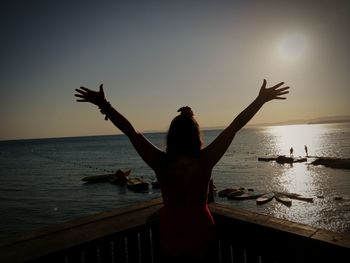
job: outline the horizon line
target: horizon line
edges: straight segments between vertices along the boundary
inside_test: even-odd
[[[269,126],[277,126],[300,125],[305,125],[324,124],[345,123],[350,122],[350,116],[345,115],[340,117],[346,117],[346,119],[339,119],[325,120],[328,118],[333,118],[338,116],[330,117],[323,117],[311,119],[297,120],[291,120],[280,122],[263,123],[259,123],[247,124],[244,128],[251,128]],[[100,134],[92,135],[94,134],[86,135],[78,135],[51,137],[36,137],[22,138],[4,139],[0,139],[0,142],[28,140],[37,140],[54,139],[77,138],[91,137],[114,136],[127,136],[123,133],[116,133],[112,134]],[[222,130],[228,126],[210,126],[201,128],[201,131],[207,131]],[[166,133],[166,130],[145,130],[140,132],[143,134],[147,134]]]

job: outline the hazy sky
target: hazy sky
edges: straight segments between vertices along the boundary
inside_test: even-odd
[[[1,86],[0,139],[54,137],[120,133],[110,122],[105,122],[98,109],[90,104],[75,103],[74,89],[83,86],[94,89],[103,82],[107,98],[115,108],[125,115],[138,130],[166,130],[179,107],[186,105],[191,106],[202,127],[226,125],[255,98],[265,77],[271,85],[284,80],[292,88],[288,101],[274,101],[264,106],[251,123],[270,122],[338,115],[350,115],[350,80],[350,1],[149,1],[74,1],[56,1],[12,0],[1,2],[0,82]]]

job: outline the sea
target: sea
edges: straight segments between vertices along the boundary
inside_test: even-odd
[[[104,211],[122,207],[160,197],[160,190],[150,187],[149,191],[138,193],[130,191],[126,188],[108,183],[85,184],[81,179],[86,176],[112,173],[119,169],[126,171],[131,169],[130,177],[142,177],[150,183],[156,180],[154,173],[140,158],[125,135],[100,136],[1,141],[0,142],[0,239],[17,236],[31,230]],[[294,157],[305,156],[305,145],[307,146],[309,156],[322,156],[342,158],[350,158],[350,123],[335,123],[276,126],[261,126],[244,128],[237,133],[230,147],[214,169],[212,175],[217,191],[230,187],[252,189],[257,192],[267,192],[274,191],[295,193],[314,198],[313,203],[296,200],[288,207],[274,200],[262,205],[257,205],[255,200],[231,200],[216,196],[215,201],[230,206],[337,232],[350,234],[350,170],[336,169],[311,165],[313,157],[309,157],[306,163],[280,164],[273,161],[269,162],[258,161],[258,157],[264,157],[274,155],[289,155],[290,147],[294,149]],[[166,133],[145,133],[146,137],[161,149],[165,149]],[[205,146],[212,142],[222,130],[204,130],[202,133]]]

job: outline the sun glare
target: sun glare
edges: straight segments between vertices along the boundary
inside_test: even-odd
[[[305,53],[307,45],[307,41],[305,36],[301,34],[289,34],[291,35],[287,35],[280,39],[278,43],[278,49],[279,55],[283,57],[283,58],[292,59],[296,59],[302,57]]]
[[[267,128],[267,132],[274,136],[276,145],[275,144],[276,154],[289,155],[289,150],[292,146],[294,150],[294,156],[305,156],[304,145],[307,145],[311,151],[309,154],[314,154],[315,149],[319,149],[321,144],[323,143],[320,134],[321,129],[322,131],[322,126],[318,125],[309,125],[296,125],[278,126],[274,126]]]

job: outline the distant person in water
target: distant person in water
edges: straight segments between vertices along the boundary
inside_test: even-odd
[[[221,132],[215,140],[207,146],[203,147],[199,126],[190,107],[183,107],[178,110],[179,114],[172,121],[167,136],[167,144],[165,152],[156,147],[134,128],[126,118],[112,107],[105,98],[102,83],[98,92],[82,87],[76,90],[77,102],[89,102],[99,107],[106,120],[108,119],[128,137],[142,159],[153,169],[160,184],[164,206],[161,210],[160,221],[160,233],[162,253],[165,258],[163,262],[210,262],[210,248],[215,240],[215,224],[207,204],[209,182],[214,167],[227,150],[236,134],[259,110],[267,102],[273,100],[283,100],[288,92],[289,87],[283,87],[283,81],[269,88],[266,87],[267,82],[264,80],[257,98],[233,120],[231,124]]]
[[[292,146],[290,149],[290,157],[293,157],[293,154],[294,150]]]
[[[306,157],[308,157],[308,148],[305,144],[304,146]]]

